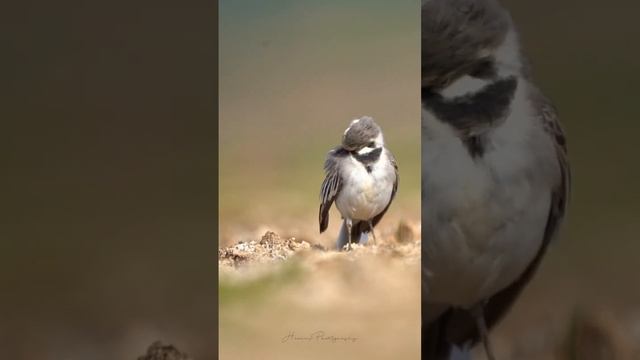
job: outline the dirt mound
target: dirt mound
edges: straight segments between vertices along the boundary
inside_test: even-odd
[[[148,349],[146,355],[138,357],[138,360],[191,360],[188,356],[180,351],[172,345],[164,345],[159,341],[152,344]]]
[[[312,249],[312,245],[305,241],[296,239],[295,237],[283,239],[278,235],[271,231],[267,231],[259,241],[240,242],[230,247],[219,249],[218,253],[219,267],[236,267],[253,263],[262,263],[288,259],[298,252]]]
[[[308,259],[307,263],[336,256],[356,258],[370,256],[376,256],[396,258],[403,257],[407,260],[420,260],[419,235],[419,227],[405,222],[400,222],[395,230],[383,233],[383,237],[377,243],[366,245],[352,245],[352,251],[330,251],[323,246],[293,237],[283,238],[272,231],[267,231],[259,240],[241,241],[231,246],[218,249],[219,268],[224,271],[260,264],[270,264],[288,259],[296,256]],[[321,252],[326,254],[315,256],[311,254]]]

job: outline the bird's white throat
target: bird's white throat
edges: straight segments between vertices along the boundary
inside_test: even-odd
[[[377,149],[377,147],[365,147],[361,149],[356,152],[360,155],[366,155]]]
[[[356,152],[360,155],[365,155],[370,153],[375,150],[384,146],[384,139],[381,131],[376,137],[373,142],[374,146],[370,146],[364,147]]]
[[[444,89],[441,93],[443,97],[447,98],[451,98],[469,95],[479,91],[484,87],[490,84],[491,80],[485,79],[475,78],[468,75],[465,75],[452,83]]]

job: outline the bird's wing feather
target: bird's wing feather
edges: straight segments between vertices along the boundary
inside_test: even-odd
[[[320,233],[324,232],[327,229],[329,220],[329,211],[342,186],[342,181],[339,169],[339,162],[344,155],[344,151],[340,148],[337,148],[330,151],[327,155],[324,166],[325,173],[326,175],[321,186],[320,197],[319,219]]]
[[[393,166],[395,170],[395,179],[392,191],[391,196],[388,203],[382,212],[374,217],[371,223],[374,228],[376,226],[387,211],[391,204],[397,192],[398,187],[399,175],[397,163],[396,159],[390,151],[386,150],[386,153]]]
[[[557,112],[549,100],[538,92],[537,97],[540,111],[539,117],[543,124],[546,131],[554,140],[558,164],[560,168],[560,178],[556,185],[551,192],[551,202],[541,247],[533,260],[522,275],[511,285],[498,293],[490,299],[485,310],[486,320],[489,326],[495,325],[510,307],[527,283],[531,280],[549,245],[557,236],[561,224],[565,216],[570,193],[571,177],[565,136],[558,120]]]

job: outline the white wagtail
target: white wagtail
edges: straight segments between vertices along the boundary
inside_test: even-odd
[[[456,354],[466,353],[477,341],[482,341],[488,358],[494,359],[487,332],[505,313],[531,278],[563,219],[568,197],[570,178],[565,141],[554,107],[534,84],[527,64],[519,49],[519,40],[509,13],[494,0],[422,0],[422,181],[423,359],[450,359]]]
[[[344,133],[341,146],[336,147],[328,153],[324,166],[326,176],[322,184],[320,194],[321,202],[319,210],[319,224],[321,233],[326,230],[329,220],[329,209],[334,201],[343,218],[343,222],[337,242],[337,247],[340,251],[346,244],[350,250],[352,242],[365,244],[368,238],[367,234],[371,232],[375,242],[375,234],[373,229],[387,211],[396,193],[398,184],[398,171],[396,161],[392,154],[384,145],[382,130],[371,117],[366,116],[353,120]]]

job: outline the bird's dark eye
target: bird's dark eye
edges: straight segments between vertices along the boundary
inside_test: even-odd
[[[468,74],[472,77],[482,79],[489,79],[497,76],[497,72],[493,58],[488,58],[480,61],[471,68]]]
[[[373,142],[371,142],[366,146],[371,148],[375,147],[375,142],[371,141]]]

